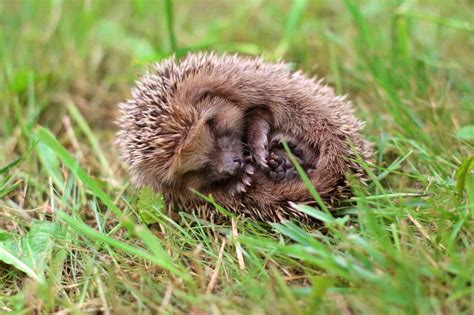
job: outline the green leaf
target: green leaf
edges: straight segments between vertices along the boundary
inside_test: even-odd
[[[59,188],[64,186],[61,172],[61,168],[60,163],[55,154],[53,150],[43,143],[40,142],[36,147],[36,150],[43,167],[54,182]]]
[[[16,237],[11,236],[4,238],[6,233],[0,233],[0,240],[5,239],[0,242],[0,260],[8,264],[25,273],[30,277],[39,282],[44,282],[44,275],[48,265],[56,241],[62,234],[61,226],[53,222],[34,220],[30,230],[26,236]]]
[[[474,173],[472,169],[472,167],[467,174],[466,177],[466,187],[468,198],[468,202],[469,206],[471,209],[471,217],[474,218]],[[471,162],[471,166],[473,165]]]
[[[11,239],[12,237],[12,235],[8,232],[1,229],[0,230],[0,242],[2,242],[8,239]]]
[[[474,156],[472,156],[463,161],[461,165],[456,172],[456,176],[457,182],[456,187],[458,196],[462,199],[463,197],[464,189],[466,186],[466,179],[470,171],[474,170]]]
[[[474,140],[474,125],[470,125],[460,128],[457,132],[457,137],[463,140]]]
[[[307,205],[301,204],[297,204],[291,203],[291,206],[297,210],[306,214],[314,218],[327,224],[334,224],[335,220],[333,216],[332,215]]]
[[[137,210],[142,220],[145,224],[150,224],[158,222],[156,218],[159,213],[164,207],[164,200],[162,195],[154,192],[151,188],[145,186],[140,192],[138,198],[137,206]]]

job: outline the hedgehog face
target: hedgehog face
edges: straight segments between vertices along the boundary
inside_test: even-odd
[[[212,189],[229,187],[233,183],[240,178],[244,164],[243,154],[244,150],[242,143],[244,123],[243,125],[244,114],[241,109],[229,102],[217,97],[204,99],[196,106],[202,114],[200,119],[191,131],[186,144],[181,151],[180,158],[179,169],[178,171],[180,180],[183,185],[203,192]]]
[[[241,143],[241,132],[234,130],[227,130],[221,131],[215,130],[213,136],[213,148],[211,152],[208,156],[209,166],[209,176],[212,181],[220,181],[233,178],[241,173],[244,164],[243,159],[243,147]],[[212,126],[210,130],[214,129]]]

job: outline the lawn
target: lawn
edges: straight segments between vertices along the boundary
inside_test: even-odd
[[[0,4],[0,313],[66,313],[143,314],[160,313],[229,314],[474,314],[474,5],[471,0],[405,1],[349,0],[325,1],[172,1],[6,0]],[[149,64],[175,54],[179,57],[202,49],[262,56],[269,60],[283,59],[296,68],[319,77],[353,101],[358,115],[366,121],[365,135],[376,144],[376,163],[368,170],[371,180],[367,188],[355,183],[352,203],[331,215],[315,209],[311,212],[322,221],[319,230],[293,222],[268,225],[237,216],[224,225],[205,221],[192,214],[180,213],[178,221],[172,220],[163,207],[161,197],[147,189],[138,190],[131,186],[114,144],[117,104],[129,96],[129,88]]]

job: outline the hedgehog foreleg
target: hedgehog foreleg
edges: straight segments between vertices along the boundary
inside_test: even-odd
[[[255,109],[248,113],[248,121],[246,133],[247,137],[247,142],[250,152],[250,154],[257,166],[265,169],[269,168],[267,162],[269,154],[268,149],[269,136],[270,130],[270,119],[269,115],[266,111]]]

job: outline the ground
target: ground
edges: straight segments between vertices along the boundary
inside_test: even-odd
[[[472,1],[353,1],[177,1],[172,5],[171,1],[0,1],[0,266],[0,313],[81,313],[101,311],[105,313],[284,314],[332,313],[337,314],[439,314],[474,313],[474,178],[473,174],[474,106],[474,6]],[[323,209],[302,208],[322,221],[320,229],[289,223],[268,225],[237,217],[225,224],[215,224],[184,213],[177,224],[164,212],[160,195],[131,187],[114,145],[116,104],[129,96],[129,87],[150,62],[196,50],[213,50],[263,56],[269,60],[285,59],[295,68],[319,77],[353,101],[358,116],[367,121],[365,135],[374,142],[377,153],[368,188],[355,184],[353,202],[337,211],[337,219]]]

